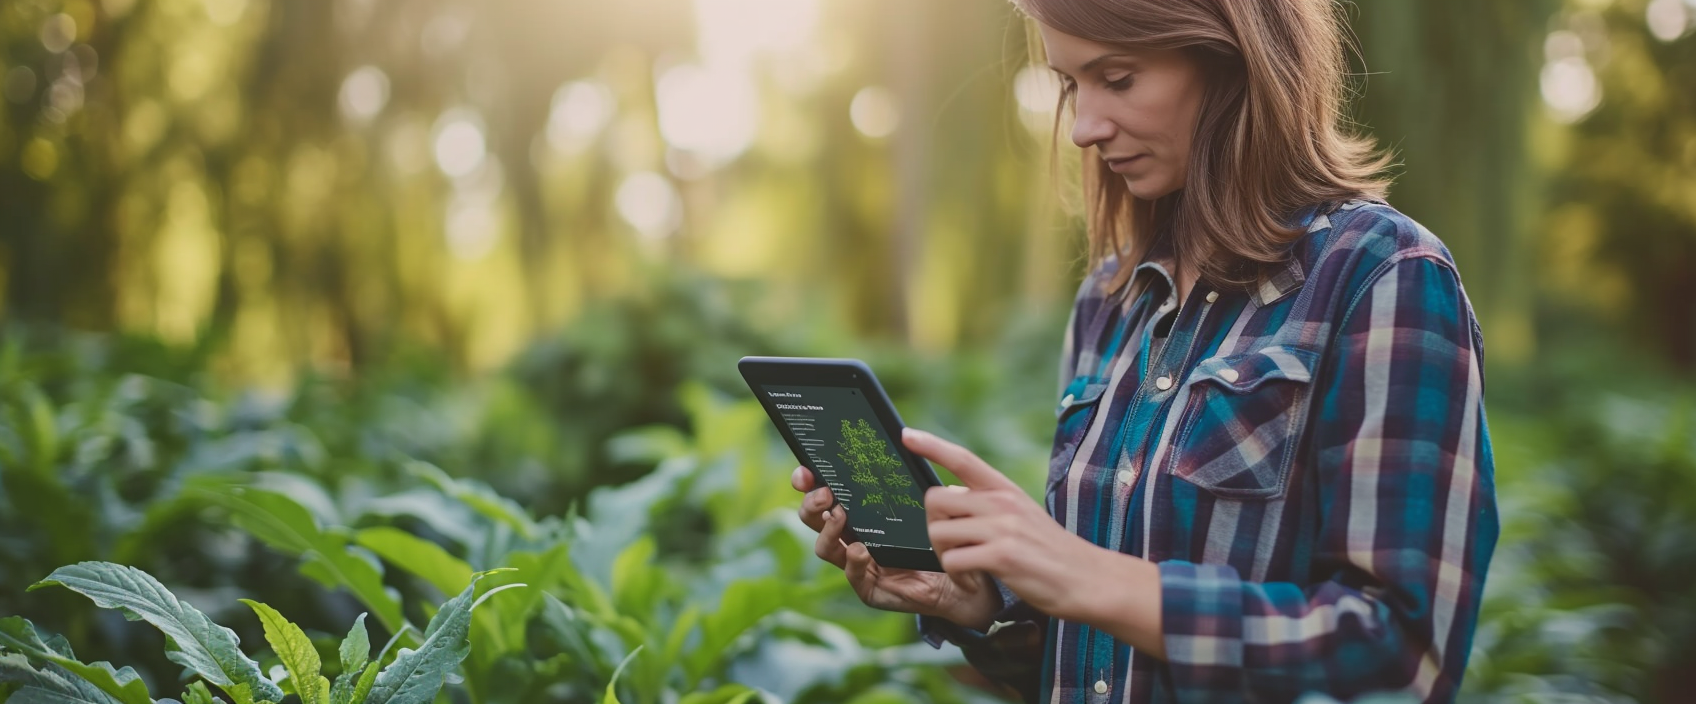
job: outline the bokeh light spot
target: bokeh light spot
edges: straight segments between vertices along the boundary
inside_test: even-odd
[[[59,158],[57,150],[51,142],[41,138],[34,138],[25,146],[20,155],[20,165],[24,173],[35,180],[44,181],[49,179],[56,173],[59,163]]]
[[[759,104],[757,89],[744,73],[723,68],[711,69],[693,65],[681,65],[665,71],[656,85],[660,132],[666,141],[673,146],[696,153],[713,167],[733,160],[751,146],[757,133]]]
[[[1055,111],[1061,91],[1061,84],[1052,69],[1031,65],[1020,70],[1014,78],[1014,96],[1021,109],[1029,112],[1041,114],[1051,114]]]
[[[580,151],[609,124],[616,112],[616,100],[611,90],[602,82],[591,80],[569,82],[560,87],[553,95],[547,129],[547,138],[550,146],[561,153],[575,153]]]
[[[368,65],[359,68],[349,74],[342,83],[339,95],[339,104],[344,116],[350,120],[361,123],[369,121],[378,115],[386,105],[389,98],[390,83],[387,75],[377,67]]]
[[[1563,123],[1573,123],[1583,118],[1601,103],[1601,86],[1591,66],[1582,57],[1571,57],[1545,64],[1540,77],[1540,87],[1543,100],[1557,120]]]
[[[1022,122],[1034,132],[1046,132],[1054,128],[1054,117],[1062,89],[1058,76],[1046,66],[1030,65],[1020,70],[1015,76],[1013,84],[1013,96],[1020,109],[1019,116]]]
[[[484,129],[480,118],[472,111],[465,109],[455,109],[447,112],[438,120],[433,137],[433,151],[437,165],[445,175],[456,178],[467,176],[476,170],[483,162],[487,153]]]
[[[672,183],[659,174],[651,172],[639,172],[628,177],[620,184],[615,196],[615,205],[620,215],[645,238],[651,240],[662,238],[674,232],[681,222],[681,201]]]
[[[707,64],[741,68],[761,53],[788,53],[803,48],[811,42],[820,15],[819,0],[695,0],[695,11],[698,29],[698,48]]]
[[[39,36],[41,43],[48,51],[56,54],[65,51],[75,42],[77,35],[77,28],[75,20],[68,14],[60,13],[48,17],[43,23],[40,29]]]
[[[65,116],[73,114],[83,106],[84,98],[84,90],[80,81],[72,74],[65,74],[50,87],[48,93],[48,104],[52,109]]]
[[[1546,62],[1554,62],[1569,58],[1579,58],[1583,57],[1585,50],[1584,42],[1581,36],[1573,31],[1565,29],[1549,32],[1544,43],[1544,53]]]
[[[1645,9],[1645,20],[1652,35],[1664,42],[1673,42],[1688,32],[1692,25],[1693,13],[1688,0],[1652,0]]]
[[[899,125],[901,117],[899,107],[893,94],[888,90],[880,86],[869,86],[858,91],[850,103],[850,116],[853,126],[864,135],[876,139],[881,139],[893,133]]]

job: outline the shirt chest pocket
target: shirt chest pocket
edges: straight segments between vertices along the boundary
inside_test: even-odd
[[[1047,490],[1051,491],[1059,480],[1063,478],[1075,455],[1079,445],[1087,434],[1108,384],[1106,379],[1093,375],[1081,375],[1074,378],[1067,386],[1055,409],[1057,424],[1050,463],[1047,475]]]
[[[1313,373],[1319,354],[1312,350],[1289,346],[1274,346],[1243,354],[1203,359],[1186,379],[1188,395],[1175,434],[1167,472],[1223,499],[1273,499],[1283,494],[1304,427],[1313,389]]]

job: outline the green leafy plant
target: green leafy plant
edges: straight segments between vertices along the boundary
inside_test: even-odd
[[[377,670],[353,661],[321,629],[365,613],[342,641],[387,642],[383,664],[422,645],[427,621],[480,570],[518,568],[481,576],[480,591],[522,581],[532,586],[476,608],[466,628],[470,651],[443,687],[476,704],[550,700],[598,701],[609,684],[625,704],[806,701],[830,704],[882,692],[945,703],[963,698],[943,668],[960,666],[959,654],[914,644],[910,618],[864,608],[835,570],[811,557],[809,534],[794,521],[794,493],[773,470],[789,460],[758,403],[706,381],[685,381],[667,403],[684,411],[682,418],[621,430],[604,443],[608,461],[647,472],[635,482],[537,501],[550,482],[483,479],[512,472],[510,437],[483,434],[493,418],[524,417],[526,405],[500,389],[512,380],[453,381],[412,366],[375,369],[355,384],[313,377],[278,395],[226,394],[204,380],[202,359],[132,354],[119,339],[14,335],[0,346],[0,574],[47,574],[60,565],[100,559],[149,571],[178,593],[234,605],[239,596],[270,608],[209,613],[251,644],[264,638],[271,651],[252,656],[286,696],[340,703]],[[29,635],[45,644],[28,652],[8,647],[48,684],[100,681],[131,690],[175,680],[182,665],[142,639],[114,637],[115,615],[74,608],[75,592],[0,588],[0,613],[17,613],[70,638]],[[234,697],[211,679],[195,679],[177,695],[185,703]],[[316,667],[280,616],[287,613],[322,656]],[[70,642],[128,666],[83,663],[70,652]],[[0,684],[0,701],[24,687],[14,678]],[[561,516],[536,507],[575,501]]]
[[[99,607],[118,610],[128,619],[145,621],[166,635],[166,656],[199,678],[183,694],[187,702],[217,702],[204,685],[209,681],[237,704],[278,703],[288,694],[296,694],[303,704],[425,704],[434,700],[446,680],[471,651],[468,631],[473,611],[497,592],[523,585],[511,584],[489,589],[473,600],[478,581],[501,570],[470,574],[464,588],[435,612],[415,649],[400,649],[388,660],[394,639],[372,660],[362,614],[339,648],[342,670],[334,685],[322,673],[318,651],[301,628],[264,603],[242,599],[260,619],[267,641],[287,673],[281,684],[264,676],[257,662],[242,652],[237,635],[181,600],[145,571],[106,562],[86,562],[62,567],[29,589],[60,586],[90,598]],[[149,693],[132,669],[114,670],[109,663],[80,663],[62,637],[41,635],[30,622],[17,616],[0,620],[0,678],[17,687],[9,701],[153,704]]]

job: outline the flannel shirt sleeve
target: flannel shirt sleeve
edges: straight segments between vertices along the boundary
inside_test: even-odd
[[[1171,679],[1182,702],[1239,701],[1247,691],[1269,701],[1289,701],[1310,690],[1346,699],[1363,692],[1399,689],[1427,702],[1453,701],[1466,666],[1488,565],[1499,531],[1494,492],[1493,463],[1483,407],[1482,340],[1458,277],[1440,252],[1408,252],[1378,267],[1344,317],[1329,368],[1316,376],[1310,425],[1311,493],[1319,498],[1319,534],[1310,581],[1251,583],[1230,566],[1172,561],[1161,563],[1164,640]]]
[[[1044,647],[1049,617],[1020,599],[998,579],[991,578],[1002,598],[1002,607],[998,612],[988,633],[958,625],[946,619],[921,615],[917,618],[922,640],[939,649],[944,641],[953,643],[960,648],[969,663],[987,677],[1015,690],[1025,702],[1038,702],[1045,653]]]

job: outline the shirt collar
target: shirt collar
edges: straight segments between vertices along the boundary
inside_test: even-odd
[[[1279,266],[1261,275],[1256,283],[1251,301],[1258,307],[1268,305],[1282,299],[1302,286],[1305,281],[1305,266],[1300,246],[1292,246],[1289,257]],[[1163,235],[1153,244],[1141,263],[1132,271],[1132,282],[1143,276],[1157,276],[1165,282],[1169,297],[1175,296],[1175,259],[1169,237]],[[1307,234],[1330,228],[1330,223],[1324,205],[1305,207],[1293,221]]]

